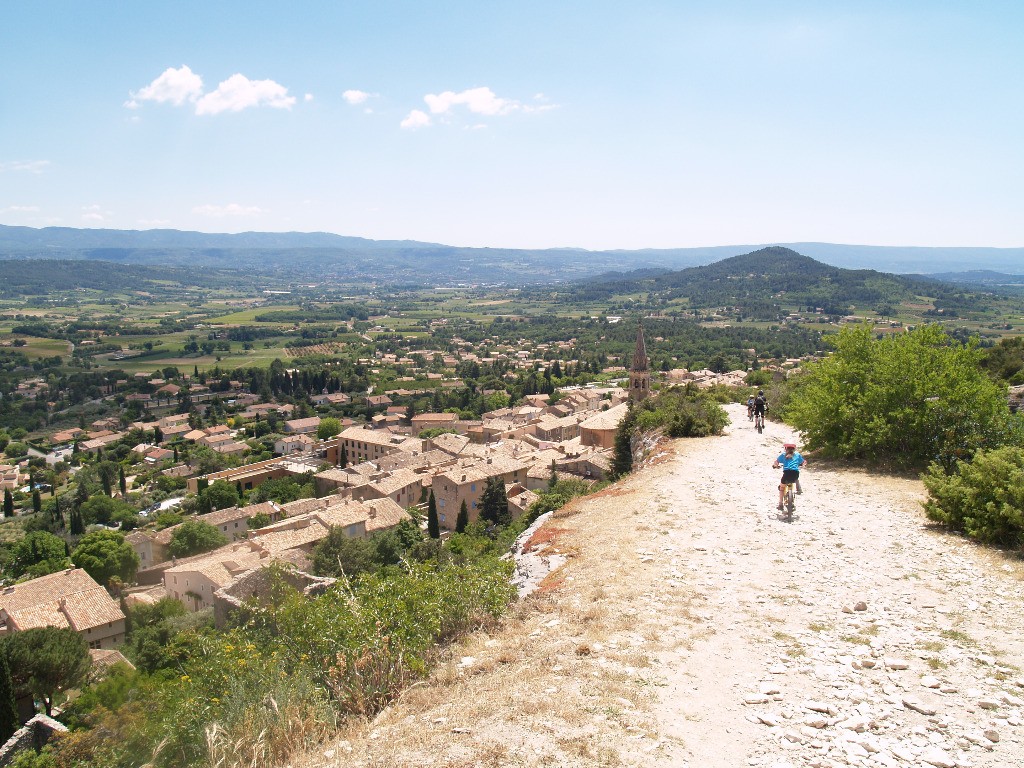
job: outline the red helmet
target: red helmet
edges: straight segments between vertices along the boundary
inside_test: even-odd
[[[791,449],[795,450],[797,446],[793,443],[785,443],[783,447],[785,451],[786,450]]]

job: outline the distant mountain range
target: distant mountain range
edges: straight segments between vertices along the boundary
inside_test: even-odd
[[[0,259],[39,259],[96,260],[140,265],[190,268],[233,269],[285,278],[346,282],[430,285],[455,285],[465,283],[491,283],[532,284],[581,280],[603,273],[650,269],[671,270],[709,264],[764,247],[756,244],[693,248],[622,250],[466,248],[414,241],[380,241],[316,232],[218,234],[161,229],[139,231],[50,227],[41,229],[0,225]],[[969,265],[972,269],[1015,272],[1024,262],[1024,248],[944,248],[865,246],[821,243],[788,243],[783,246],[836,267],[883,270],[892,273],[956,272]]]

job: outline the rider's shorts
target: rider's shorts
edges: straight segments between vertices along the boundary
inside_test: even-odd
[[[785,469],[782,476],[781,483],[784,485],[797,482],[799,475],[799,470]]]

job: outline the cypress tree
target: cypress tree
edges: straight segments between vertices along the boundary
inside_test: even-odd
[[[456,533],[464,533],[468,525],[469,521],[468,509],[465,500],[463,500],[457,518],[455,529]]]
[[[37,513],[41,512],[41,498],[39,490],[32,490],[32,504],[33,512]]]
[[[119,467],[119,487],[122,498],[126,496],[126,479],[123,467]]]
[[[5,743],[21,725],[15,699],[13,683],[6,654],[0,652],[0,743]]]
[[[428,512],[427,516],[428,528],[428,534],[432,539],[440,539],[440,530],[435,497],[433,491],[431,490],[428,501]]]
[[[12,517],[15,515],[13,497],[9,489],[4,489],[3,506],[3,511],[4,517]]]

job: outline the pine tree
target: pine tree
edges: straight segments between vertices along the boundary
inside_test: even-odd
[[[467,505],[464,499],[461,504],[459,513],[458,514],[455,529],[456,533],[464,533],[469,524],[469,517]]]
[[[32,504],[33,512],[37,513],[41,512],[41,498],[39,490],[32,490]]]
[[[72,510],[70,517],[70,533],[73,535],[81,535],[85,533],[85,527],[82,515],[79,509],[76,508]]]
[[[126,479],[123,467],[119,467],[119,491],[123,499],[126,495],[126,491],[127,487],[126,483]]]
[[[13,683],[6,654],[0,652],[0,743],[5,743],[21,725],[15,699]]]
[[[440,539],[440,531],[435,497],[433,491],[431,490],[428,501],[428,509],[427,513],[428,531],[430,538],[436,539]]]
[[[14,506],[13,497],[9,489],[4,489],[3,506],[3,511],[4,517],[13,517],[15,513]],[[0,705],[2,705],[1,701]]]

